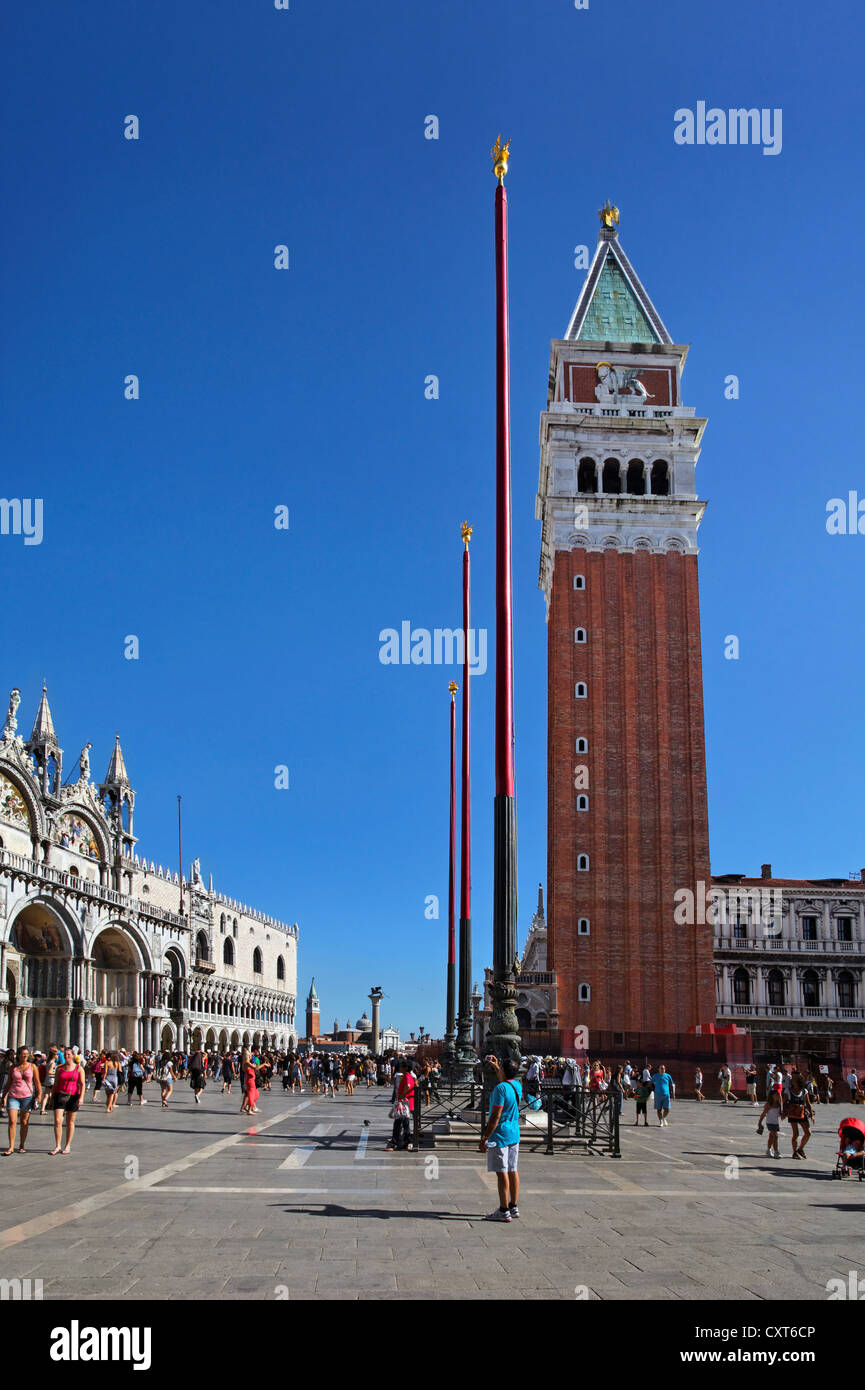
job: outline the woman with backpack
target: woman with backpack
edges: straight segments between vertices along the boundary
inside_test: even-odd
[[[140,1054],[136,1051],[131,1054],[129,1061],[127,1088],[127,1106],[131,1105],[133,1094],[137,1093],[140,1106],[147,1103],[142,1094],[144,1078],[144,1067]]]
[[[811,1136],[810,1119],[813,1119],[813,1107],[801,1074],[796,1069],[790,1076],[789,1096],[785,1104],[783,1114],[791,1125],[793,1149],[792,1156],[795,1159],[805,1159],[804,1148]],[[799,1140],[799,1128],[801,1124],[803,1137]]]

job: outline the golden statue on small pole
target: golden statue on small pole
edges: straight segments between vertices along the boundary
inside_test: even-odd
[[[508,171],[510,140],[503,146],[501,142],[501,134],[499,134],[491,152],[494,163],[494,167],[493,171],[497,178],[500,184],[503,184],[505,175]]]
[[[598,215],[603,226],[610,228],[614,226],[618,226],[619,220],[619,209],[611,204],[609,199],[607,199],[603,208],[598,211]]]
[[[473,529],[466,520],[461,527],[461,537],[466,547],[468,547],[471,536],[473,532]]]

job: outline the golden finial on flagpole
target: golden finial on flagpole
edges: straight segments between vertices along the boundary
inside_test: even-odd
[[[474,529],[465,521],[461,527],[461,537],[466,547],[467,548]]]
[[[448,688],[451,695],[452,702],[453,702],[455,694],[458,690],[458,684],[454,681],[450,681]]]
[[[500,184],[503,184],[505,175],[508,171],[510,140],[503,146],[501,142],[501,135],[499,134],[495,143],[491,151],[491,155],[494,161],[494,167],[493,171],[497,178]]]

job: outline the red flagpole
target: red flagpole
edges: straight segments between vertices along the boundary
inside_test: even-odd
[[[500,1058],[520,1059],[520,1045],[514,1009],[513,967],[516,954],[516,839],[514,753],[510,429],[509,410],[509,357],[507,196],[503,181],[508,168],[509,142],[503,148],[500,136],[492,152],[497,183],[495,206],[496,320],[496,675],[493,938],[493,1009],[488,1031],[488,1045]]]

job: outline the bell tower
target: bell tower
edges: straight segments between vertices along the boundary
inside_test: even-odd
[[[559,1027],[588,1027],[590,1051],[636,1044],[636,1034],[673,1036],[715,1018],[712,927],[675,925],[675,890],[710,882],[697,567],[697,531],[705,507],[696,490],[695,473],[705,421],[682,402],[681,377],[688,349],[674,342],[618,241],[618,210],[608,203],[602,211],[597,250],[564,338],[552,342],[547,405],[540,424],[541,458],[536,514],[542,525],[540,580],[548,604],[548,969],[556,971]]]

